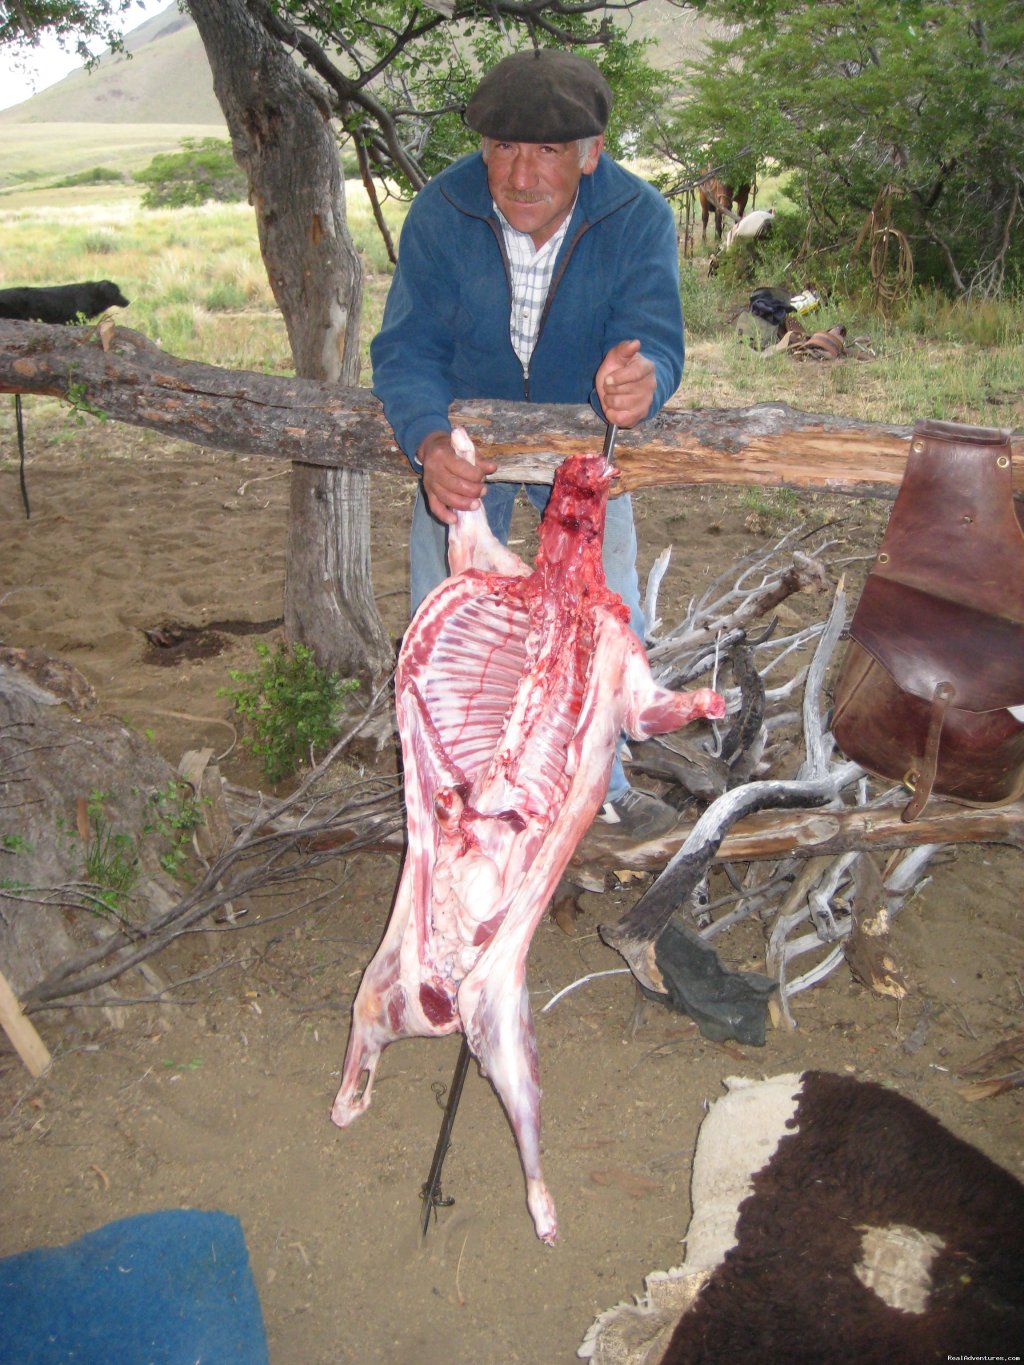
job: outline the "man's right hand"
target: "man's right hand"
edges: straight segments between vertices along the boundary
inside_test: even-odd
[[[485,477],[498,469],[496,464],[477,453],[477,463],[473,466],[453,452],[450,432],[438,431],[427,436],[417,449],[417,459],[421,462],[423,487],[429,509],[438,520],[449,525],[455,524],[457,511],[476,510],[484,493]]]

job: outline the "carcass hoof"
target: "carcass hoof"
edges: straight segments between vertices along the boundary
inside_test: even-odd
[[[360,1093],[353,1094],[347,1085],[339,1090],[332,1107],[331,1114],[331,1121],[340,1128],[346,1128],[368,1108],[370,1102],[371,1088],[370,1080],[368,1078]]]
[[[538,1238],[550,1247],[556,1243],[558,1236],[557,1218],[553,1200],[543,1181],[538,1179],[527,1179],[527,1201]]]

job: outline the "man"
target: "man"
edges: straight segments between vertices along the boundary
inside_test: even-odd
[[[656,413],[678,386],[684,361],[675,226],[662,196],[602,152],[612,93],[596,65],[572,53],[541,49],[506,57],[484,77],[466,108],[465,121],[481,138],[481,151],[454,163],[419,192],[407,216],[381,331],[372,343],[373,388],[404,452],[422,478],[411,527],[411,610],[447,575],[446,534],[458,511],[484,506],[494,535],[506,543],[518,484],[484,481],[498,466],[481,452],[473,468],[452,451],[448,413],[452,400],[482,398],[543,403],[589,403],[607,422],[629,428]],[[630,608],[632,628],[642,640],[644,631],[636,563],[636,537],[630,500],[626,495],[609,502],[604,553],[606,580]],[[616,758],[602,817],[634,839],[653,838],[676,823],[675,810],[630,786]],[[541,513],[551,490],[529,484],[526,495]]]

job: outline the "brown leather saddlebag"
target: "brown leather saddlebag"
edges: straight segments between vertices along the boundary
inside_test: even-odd
[[[846,755],[880,777],[903,783],[913,795],[902,818],[916,819],[934,792],[968,805],[999,805],[1015,799],[1024,791],[1024,532],[1013,503],[1011,446],[1008,432],[925,420],[915,427],[904,477],[878,552],[851,622],[850,639],[834,692],[833,735]]]

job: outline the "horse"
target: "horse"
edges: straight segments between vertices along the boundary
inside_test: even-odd
[[[737,217],[742,217],[748,201],[751,189],[750,183],[743,183],[734,191],[732,187],[709,174],[698,186],[702,223],[702,242],[706,242],[706,236],[709,217],[714,211],[716,240],[721,240],[723,232],[723,217],[727,214],[732,215],[732,206],[735,201]]]

